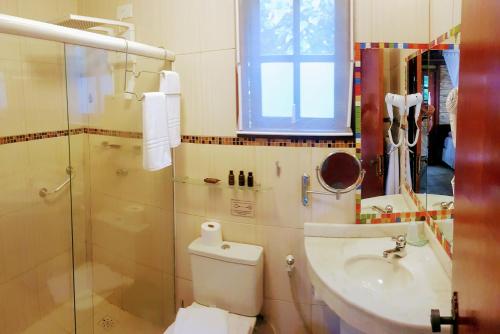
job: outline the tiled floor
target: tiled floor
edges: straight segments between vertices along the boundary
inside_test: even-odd
[[[87,319],[78,318],[77,334],[135,334],[139,333],[144,334],[161,334],[166,330],[152,324],[145,320],[135,316],[110,303],[98,296],[94,296],[94,312],[87,315]],[[72,322],[72,303],[61,306],[25,330],[22,334],[66,334],[73,333]],[[78,314],[85,314],[85,309]]]
[[[448,167],[442,166],[428,166],[425,171],[422,175],[421,180],[421,187],[420,192],[425,193],[453,196],[451,181],[454,175],[454,170]]]

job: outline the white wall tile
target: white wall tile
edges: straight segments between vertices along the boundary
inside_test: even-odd
[[[202,100],[203,100],[202,91],[202,78],[203,76],[201,64],[201,56],[198,52],[197,54],[183,55],[178,55],[172,68],[179,73],[181,80],[181,133],[184,135],[203,135],[203,130],[204,110]]]
[[[430,39],[433,40],[439,36],[449,31],[453,26],[453,19],[454,15],[453,6],[454,0],[430,0]]]
[[[168,28],[167,33],[168,48],[169,48],[178,54],[183,54],[197,52],[201,51],[200,20],[201,22],[201,4],[203,0],[167,0],[168,10],[165,14],[165,20]]]
[[[202,12],[200,24],[201,34],[201,47],[202,51],[213,50],[218,50],[235,48],[235,0],[202,0],[201,12]]]
[[[235,136],[237,127],[236,112],[237,107],[236,98],[236,92],[237,88],[236,77],[235,50],[225,50],[221,51],[207,52],[201,54],[202,84],[202,106],[203,134],[210,136]]]
[[[275,147],[268,147],[260,146],[256,148],[256,174],[259,178],[263,186],[271,189],[259,193],[257,198],[258,202],[258,223],[262,225],[284,226],[289,227],[302,228],[304,222],[309,221],[311,217],[311,213],[310,209],[303,206],[301,200],[301,176],[305,173],[311,174],[312,170],[311,161],[311,148]],[[279,165],[279,176],[276,166],[277,162]]]
[[[175,241],[175,265],[176,271],[175,273],[176,277],[185,278],[183,279],[191,280],[191,272],[190,257],[188,251],[188,247],[191,242],[200,236],[200,226],[205,221],[204,217],[195,216],[177,213],[175,217],[176,224]]]
[[[175,295],[176,309],[182,307],[186,307],[192,304],[194,300],[193,295],[192,281],[177,277],[175,279]]]
[[[307,328],[310,328],[310,324],[311,314],[310,305],[304,304],[294,305],[293,303],[269,299],[265,299],[263,312],[264,316],[276,329],[278,334],[302,334],[307,333]],[[302,314],[297,310],[299,306]]]
[[[373,9],[373,0],[353,0],[354,12],[354,38],[355,42],[364,42],[373,41],[372,34],[373,36],[372,27],[372,23],[373,17],[372,13]]]
[[[328,306],[324,305],[312,305],[312,334],[340,334],[340,319]]]
[[[312,288],[307,273],[307,267],[304,246],[304,238],[303,229],[297,229],[266,226],[257,226],[257,243],[264,247],[264,284],[265,298],[282,300],[292,302],[296,301],[307,304],[311,303]],[[287,255],[293,255],[296,259],[296,268],[290,277],[289,277],[285,261]]]

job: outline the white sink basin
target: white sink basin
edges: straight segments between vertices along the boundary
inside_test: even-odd
[[[383,251],[395,247],[395,242],[391,240],[391,236],[402,234],[407,231],[407,224],[376,224],[368,226],[325,224],[318,229],[311,228],[305,223],[305,248],[308,264],[308,273],[315,291],[315,295],[325,302],[343,321],[360,332],[368,334],[430,334],[430,312],[432,308],[440,309],[442,316],[449,316],[451,293],[450,279],[431,248],[428,244],[422,247],[406,246],[407,255],[403,258],[382,258]]]
[[[350,258],[344,263],[344,269],[347,275],[363,287],[375,291],[384,291],[394,289],[402,289],[408,287],[413,281],[413,274],[403,266],[399,264],[399,259],[389,260],[385,258],[378,256],[363,255]]]

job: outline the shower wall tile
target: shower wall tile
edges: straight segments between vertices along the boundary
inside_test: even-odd
[[[25,104],[23,86],[23,75],[21,63],[17,60],[10,60],[2,59],[0,62],[0,132],[1,136],[5,136],[22,134],[27,133],[25,115]]]
[[[142,141],[138,139],[134,139],[102,136],[90,136],[90,162],[92,191],[103,193],[123,200],[136,202],[163,208],[171,208],[172,204],[171,181],[171,168],[164,169],[160,171],[153,172],[145,171],[142,166]],[[119,145],[119,148],[113,148],[105,144]]]
[[[0,165],[0,187],[2,190],[0,193],[0,217],[9,213],[12,213],[27,208],[32,205],[35,199],[31,185],[29,161],[29,156],[28,143],[25,142],[6,145],[0,145],[0,159],[2,162]]]
[[[92,221],[92,239],[93,243],[110,252],[120,256],[121,258],[159,271],[173,274],[173,240],[170,235],[173,228],[173,223],[169,216],[170,212],[166,210],[133,202],[122,200],[102,194],[97,193],[92,196],[91,206],[93,210]]]
[[[40,305],[40,310],[43,315],[48,315],[57,308],[73,301],[72,264],[72,253],[68,251],[48,261],[37,268],[37,283],[38,297]],[[71,307],[63,307],[67,310],[58,314],[54,320],[57,324],[64,328],[71,329],[73,322],[72,310]]]
[[[37,276],[35,271],[29,271],[20,275],[4,284],[0,284],[0,300],[5,301],[9,301],[8,303],[4,302],[0,303],[0,322],[1,328],[4,333],[19,333],[40,318],[40,312],[37,294]]]
[[[0,253],[2,265],[2,277],[0,277],[0,284],[5,284],[21,274],[27,272],[34,268],[37,263],[37,235],[35,229],[35,220],[33,219],[32,212],[29,210],[22,210],[0,217],[0,246],[2,249]]]
[[[25,62],[23,65],[24,89],[24,94],[26,102],[26,113],[27,129],[28,133],[36,132],[53,131],[67,128],[65,89],[64,69],[61,65],[46,63]]]

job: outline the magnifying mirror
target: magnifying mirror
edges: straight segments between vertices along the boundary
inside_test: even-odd
[[[346,192],[353,190],[360,184],[363,177],[364,171],[362,171],[361,162],[353,155],[343,152],[334,152],[325,158],[321,165],[316,168],[318,181],[323,188],[328,191],[333,193]]]
[[[328,193],[308,190],[310,180],[308,175],[304,175],[302,181],[302,189],[303,205],[307,205],[309,201],[309,194],[331,195],[334,194],[339,200],[341,194],[355,190],[362,182],[365,174],[365,172],[362,168],[360,160],[355,156],[345,152],[333,152],[324,159],[320,166],[316,167],[317,178],[319,183]]]

